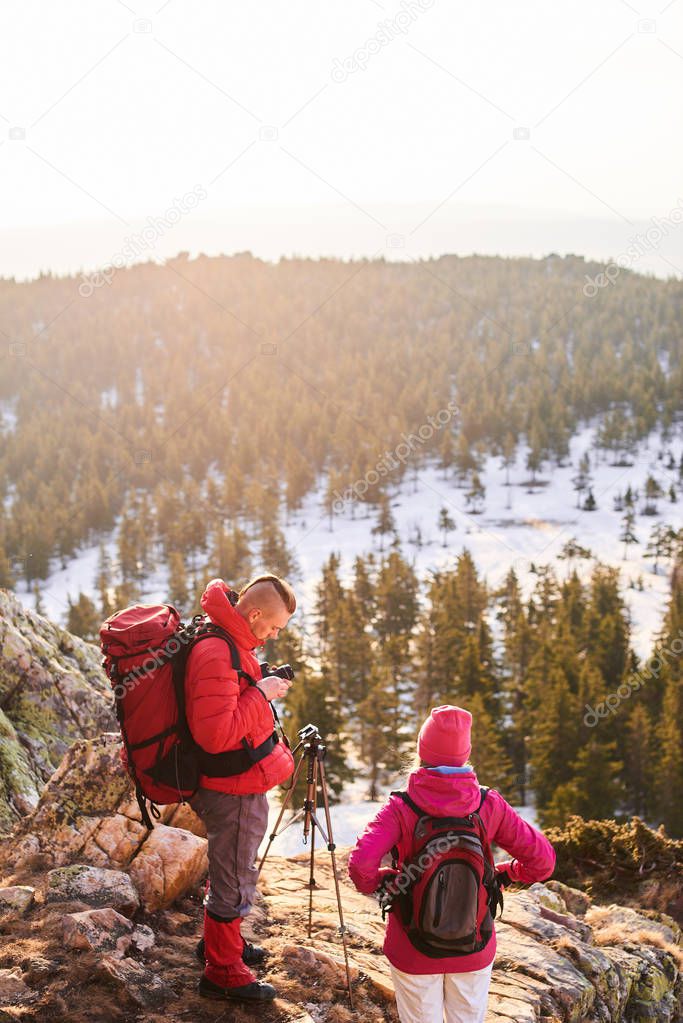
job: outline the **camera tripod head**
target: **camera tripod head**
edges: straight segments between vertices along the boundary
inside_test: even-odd
[[[295,752],[303,747],[304,752],[309,758],[316,757],[322,758],[325,754],[326,748],[321,735],[317,726],[310,723],[297,731],[299,741],[294,751]]]
[[[301,728],[297,733],[301,740],[307,741],[310,739],[316,739],[322,741],[318,727],[310,723]]]

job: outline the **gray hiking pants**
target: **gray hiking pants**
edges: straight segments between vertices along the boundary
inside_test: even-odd
[[[208,839],[209,887],[208,897],[205,901],[206,908],[214,915],[225,918],[244,917],[250,912],[255,896],[258,871],[255,862],[258,848],[266,832],[268,819],[268,803],[266,794],[235,795],[200,787],[189,802],[206,826]]]

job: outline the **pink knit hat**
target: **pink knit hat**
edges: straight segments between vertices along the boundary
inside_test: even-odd
[[[434,708],[422,726],[418,738],[418,753],[421,759],[431,766],[463,766],[470,756],[471,748],[470,740],[472,716],[467,710],[456,706],[445,705]]]

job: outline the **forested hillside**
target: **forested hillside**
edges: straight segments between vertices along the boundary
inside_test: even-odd
[[[313,719],[330,738],[328,769],[338,790],[349,777],[348,749],[340,730],[357,750],[371,797],[376,799],[386,772],[393,776],[412,761],[415,732],[432,706],[448,702],[466,706],[473,715],[472,761],[482,782],[498,788],[513,803],[526,804],[532,793],[541,823],[562,826],[572,813],[588,819],[641,817],[653,826],[664,823],[669,834],[683,837],[683,670],[683,570],[674,572],[668,609],[653,657],[640,661],[630,645],[630,627],[616,570],[598,564],[585,584],[573,572],[560,582],[552,569],[541,572],[529,600],[523,600],[514,571],[499,591],[488,592],[467,552],[458,557],[453,568],[436,574],[421,587],[409,565],[395,549],[378,563],[373,556],[356,559],[354,578],[347,587],[340,582],[338,558],[332,554],[319,584],[316,611],[321,658],[314,668],[304,655],[294,629],[287,630],[277,642],[278,655],[296,664],[298,682],[286,703],[292,731]]]
[[[523,558],[525,579],[513,568],[495,584],[483,574],[444,502],[428,561],[416,566],[429,524],[411,482],[428,466],[439,475],[438,498],[456,485],[464,500],[463,523],[475,534],[493,454],[501,481],[515,468],[517,487],[535,495],[537,514],[553,517],[540,474],[557,466],[563,505],[587,513],[609,504],[620,514],[619,558],[639,543],[655,580],[660,566],[682,563],[683,532],[674,520],[681,498],[680,415],[683,390],[682,285],[621,272],[620,280],[588,298],[583,285],[600,269],[576,257],[523,260],[448,257],[421,263],[285,260],[271,265],[245,255],[136,266],[95,287],[82,279],[42,277],[30,283],[0,282],[2,448],[1,453],[0,586],[36,584],[87,544],[100,546],[98,571],[69,602],[66,625],[91,640],[103,616],[146,593],[163,568],[164,597],[190,613],[206,580],[219,575],[237,585],[262,566],[301,581],[294,561],[313,541],[304,521],[293,553],[282,528],[315,487],[331,527],[370,505],[373,542],[355,548],[355,563],[343,565],[335,529],[315,541],[325,546],[322,573],[309,567],[301,589],[318,596],[269,653],[296,666],[298,679],[285,708],[291,732],[311,719],[331,738],[327,769],[337,797],[356,772],[372,799],[407,765],[422,716],[437,702],[463,702],[474,714],[473,762],[481,778],[516,804],[534,804],[542,824],[562,824],[572,812],[592,818],[638,816],[683,837],[682,570],[674,571],[667,613],[655,630],[651,660],[637,652],[623,578],[598,547],[590,552],[570,532],[568,519],[552,530],[562,541],[540,565]],[[640,443],[656,441],[636,489],[617,478],[599,488],[594,458],[628,468]],[[410,536],[395,529],[396,485],[408,473],[400,502],[415,505]],[[569,459],[570,440],[590,420],[594,446]],[[486,521],[493,557],[510,558],[495,522]],[[642,528],[648,515],[656,519],[646,550]]]
[[[168,558],[212,551],[216,561],[227,546],[232,565],[243,538],[231,528],[240,520],[261,525],[265,550],[278,544],[273,513],[280,503],[295,509],[321,472],[328,476],[331,513],[335,496],[376,468],[380,454],[454,403],[458,410],[405,460],[390,461],[379,484],[360,497],[380,506],[387,483],[396,481],[409,466],[432,458],[468,479],[476,501],[477,457],[484,451],[497,451],[509,459],[522,436],[530,443],[528,466],[532,474],[546,461],[566,458],[569,439],[581,419],[604,413],[601,443],[617,460],[656,425],[668,435],[683,393],[681,321],[683,285],[621,272],[617,286],[583,289],[600,268],[577,257],[532,260],[450,256],[423,262],[284,260],[270,265],[245,254],[227,258],[176,259],[165,266],[148,264],[117,272],[111,281],[44,276],[30,283],[0,282],[0,319],[3,335],[0,388],[4,418],[0,475],[5,510],[0,525],[0,582],[46,577],[51,556],[69,559],[79,544],[123,518],[120,582],[128,594],[148,564],[152,536]]]

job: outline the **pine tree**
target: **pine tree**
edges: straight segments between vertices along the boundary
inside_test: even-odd
[[[364,558],[359,555],[354,560],[354,593],[358,601],[367,622],[373,621],[376,605],[376,601],[373,577],[375,566],[373,554],[369,554]]]
[[[557,666],[546,675],[542,702],[534,713],[529,744],[531,777],[539,812],[545,821],[544,813],[560,785],[571,780],[573,773],[572,764],[577,754],[579,743],[579,710],[577,697],[571,692],[566,676]]]
[[[624,544],[624,550],[623,559],[627,560],[627,552],[628,546],[639,542],[634,532],[635,518],[635,513],[631,507],[628,506],[622,521],[622,529],[619,538]]]
[[[672,528],[663,523],[659,523],[653,528],[643,557],[649,559],[653,559],[653,568],[654,574],[658,574],[658,565],[661,560],[670,558],[673,554],[675,542],[676,534]]]
[[[573,570],[573,562],[578,559],[587,560],[592,557],[592,552],[587,548],[580,545],[575,537],[573,537],[564,544],[557,556],[559,560],[567,560],[568,566],[568,576]]]
[[[505,434],[502,449],[502,464],[505,471],[505,487],[510,488],[510,468],[515,463],[517,442],[513,434],[509,432]],[[508,495],[508,508],[509,506],[509,493]]]
[[[457,559],[455,570],[434,573],[427,594],[427,606],[421,615],[415,639],[417,668],[416,713],[423,716],[436,703],[457,702],[463,665],[463,650],[468,636],[473,636],[479,662],[482,617],[489,601],[485,586],[479,581],[473,559],[468,551],[464,551]]]
[[[371,531],[373,535],[378,535],[380,538],[380,553],[384,552],[384,536],[396,535],[396,528],[394,519],[391,511],[389,499],[386,494],[382,494],[379,503],[379,508],[378,521]]]
[[[654,477],[650,474],[646,479],[645,488],[645,504],[641,512],[646,515],[657,515],[657,500],[663,496],[662,487]]]
[[[456,524],[453,518],[449,514],[448,509],[444,506],[442,506],[439,513],[438,527],[443,535],[443,540],[442,545],[445,549],[447,545],[448,533],[456,529]]]
[[[654,809],[652,795],[656,791],[654,733],[649,713],[643,703],[635,703],[628,718],[624,743],[624,781],[630,812],[647,820],[652,820]]]
[[[445,429],[442,436],[439,453],[440,466],[444,472],[444,477],[447,477],[449,469],[451,469],[455,462],[455,444],[453,435],[450,429]]]
[[[577,493],[577,502],[576,507],[580,508],[582,494],[590,485],[591,480],[590,471],[590,461],[588,452],[585,452],[580,459],[579,464],[578,471],[572,482]]]
[[[364,724],[365,743],[363,757],[369,783],[368,796],[370,800],[380,799],[380,787],[388,771],[399,771],[402,764],[402,753],[410,737],[407,733],[403,735],[395,733],[395,721],[399,713],[395,700],[395,689],[390,666],[373,664],[366,698],[358,705],[358,713]]]
[[[298,741],[297,731],[310,723],[318,727],[326,749],[324,764],[330,803],[337,802],[346,784],[354,780],[355,775],[349,764],[345,741],[342,734],[342,721],[341,710],[324,678],[304,673],[300,669],[285,702],[287,710],[284,722],[293,747]],[[305,794],[306,762],[301,769],[293,797],[292,808],[297,808],[302,804]],[[318,806],[323,805],[318,788]]]
[[[0,588],[11,589],[15,584],[14,577],[11,568],[10,562],[5,550],[4,545],[0,541]]]
[[[68,610],[67,627],[70,632],[92,642],[98,637],[99,629],[101,623],[98,611],[93,601],[85,594],[81,592],[77,601],[73,603],[68,597]]]
[[[663,700],[661,716],[657,731],[657,737],[660,753],[656,767],[657,785],[655,790],[658,815],[658,822],[663,823],[668,834],[674,838],[683,838],[683,801],[680,796],[683,789],[683,681],[670,677],[667,681]]]
[[[189,591],[187,574],[184,559],[181,553],[177,551],[172,551],[168,558],[169,579],[168,590],[169,598],[170,602],[180,609],[188,609]]]
[[[529,448],[526,460],[526,467],[531,473],[530,488],[532,488],[536,481],[536,475],[541,467],[545,453],[542,440],[542,431],[539,423],[535,421],[532,426],[529,435]]]
[[[475,693],[465,700],[462,705],[472,714],[472,750],[470,758],[481,784],[497,789],[505,798],[509,798],[514,786],[514,774],[512,764],[506,750],[504,738],[493,717],[488,713],[481,694]]]
[[[615,691],[623,680],[628,664],[630,629],[627,610],[619,588],[619,573],[615,568],[597,565],[591,575],[589,596],[586,611],[583,639],[592,662],[601,672],[604,682],[604,688],[608,691]]]
[[[597,509],[597,503],[594,496],[593,492],[591,488],[589,488],[587,497],[585,501],[583,506],[583,510],[589,511],[593,511]]]
[[[504,675],[502,683],[506,707],[510,717],[509,742],[514,774],[521,804],[526,803],[527,757],[527,737],[529,729],[529,710],[526,698],[526,679],[533,646],[532,630],[528,622],[516,573],[511,569],[508,573],[500,595],[502,605],[498,617],[502,619],[504,632]]]
[[[480,514],[483,509],[483,503],[485,495],[485,489],[478,474],[475,471],[472,475],[469,489],[465,495],[465,499],[469,509],[472,514]]]
[[[233,525],[230,529],[226,526],[218,529],[214,537],[210,557],[213,577],[221,578],[238,586],[239,581],[246,581],[252,574],[252,568],[251,547],[249,538],[245,531],[237,525]]]
[[[619,777],[623,764],[616,759],[616,743],[601,741],[599,736],[594,735],[578,751],[571,768],[571,778],[557,787],[548,806],[543,809],[541,816],[544,828],[549,825],[564,826],[568,817],[574,813],[591,820],[612,818],[617,810],[623,793]]]
[[[260,558],[265,571],[273,573],[291,582],[299,577],[299,573],[295,558],[288,548],[284,534],[275,522],[269,521],[262,529],[260,539]]]
[[[325,645],[329,640],[331,628],[331,619],[338,605],[344,598],[344,589],[340,580],[341,556],[337,553],[333,552],[322,566],[321,579],[316,589],[316,598],[315,611],[317,630],[322,646],[323,657],[325,650]]]
[[[100,544],[99,551],[98,569],[95,581],[95,587],[99,595],[100,605],[100,613],[103,620],[107,618],[114,612],[115,608],[113,598],[115,587],[112,571],[111,560],[103,544]]]
[[[473,451],[469,438],[465,432],[461,431],[458,435],[456,446],[456,452],[455,461],[458,480],[462,483],[470,474],[478,469],[478,461],[476,456]]]

